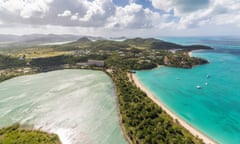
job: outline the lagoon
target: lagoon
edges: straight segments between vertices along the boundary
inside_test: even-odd
[[[123,144],[127,143],[122,133],[118,118],[116,95],[115,93],[113,84],[110,78],[104,73],[99,71],[81,70],[59,70],[61,71],[56,71],[32,75],[17,77],[0,83],[0,127],[4,127],[12,124],[18,122],[25,125],[32,125],[34,128],[58,134],[63,144],[78,144],[82,143],[87,144],[110,144],[114,143]]]

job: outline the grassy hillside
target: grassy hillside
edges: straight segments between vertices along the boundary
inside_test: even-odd
[[[193,45],[187,46],[179,45],[177,44],[164,41],[158,39],[150,38],[145,39],[141,38],[136,38],[132,39],[128,39],[123,42],[125,43],[136,47],[140,47],[154,49],[168,50],[177,49],[189,50],[206,49],[211,49],[211,48],[207,46],[197,45]]]
[[[61,143],[57,135],[53,134],[51,134],[37,130],[28,130],[21,128],[19,124],[14,124],[12,126],[0,129],[0,144],[61,144]]]
[[[81,48],[93,49],[102,50],[117,50],[125,48],[131,48],[150,49],[170,50],[175,49],[193,50],[200,49],[211,49],[210,47],[198,45],[184,46],[168,42],[163,41],[158,39],[150,38],[145,38],[147,39],[140,38],[128,39],[124,41],[118,41],[106,40],[90,41],[90,40],[86,38],[82,38],[74,42],[60,46],[59,48],[58,46],[58,50],[75,50]]]

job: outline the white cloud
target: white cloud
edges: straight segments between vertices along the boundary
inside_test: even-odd
[[[173,28],[180,29],[186,29],[191,28],[200,27],[204,25],[223,25],[228,24],[239,25],[240,5],[239,0],[196,0],[192,1],[186,0],[181,0],[177,1],[171,0],[151,0],[154,8],[162,10],[168,13],[170,13],[170,9],[174,11],[173,16],[174,17],[180,20],[176,21],[172,21],[160,24],[164,27],[168,26]]]
[[[163,10],[169,12],[172,8],[173,10],[173,2],[170,0],[152,0],[152,4],[154,8]]]
[[[53,25],[72,26],[89,27],[104,26],[106,21],[108,17],[114,15],[115,11],[115,7],[111,0],[95,0],[91,1],[87,0],[67,0],[69,1],[61,0],[17,0],[19,1],[13,0],[6,1],[4,0],[0,0],[0,19],[6,23],[17,23],[37,25],[44,25],[49,24]]]
[[[72,15],[71,11],[70,10],[66,10],[62,13],[57,15],[60,17],[68,17]]]
[[[126,7],[117,7],[116,11],[116,15],[112,16],[109,20],[109,22],[108,27],[112,27],[127,28],[149,28],[154,27],[154,22],[160,18],[160,16],[158,13],[154,12],[147,8],[144,9],[141,5],[134,3],[129,3],[131,4],[124,6]]]
[[[87,9],[85,15],[83,17],[79,17],[79,22],[82,23],[83,26],[95,26],[97,27],[106,25],[107,19],[113,15],[115,15],[115,12],[116,8],[112,2],[111,0],[97,0],[90,2],[86,2]]]
[[[73,20],[77,20],[79,15],[78,13],[74,13],[76,14],[72,15],[70,19]]]
[[[41,17],[42,17],[47,13],[49,9],[49,4],[53,1],[51,0],[25,0],[27,1],[21,0],[10,0],[4,1],[6,0],[0,0],[0,12],[8,11],[10,13],[14,14],[19,15],[23,18],[28,18],[36,16]]]
[[[93,1],[85,0],[70,0],[67,2],[64,0],[32,0],[17,2],[14,3],[14,0],[11,0],[7,2],[0,0],[1,4],[2,4],[0,10],[3,13],[0,13],[0,19],[8,23],[16,23],[38,25],[60,25],[64,26],[85,27],[96,27],[119,28],[149,28],[153,27],[159,22],[160,14],[156,12],[154,12],[147,8],[143,8],[143,6],[135,3],[134,1],[123,7],[117,6],[113,4],[112,0],[91,0]]]
[[[206,28],[217,26],[228,26],[229,28],[239,26],[240,28],[240,4],[239,0],[150,0],[155,9],[137,4],[138,1],[134,0],[129,0],[128,4],[124,6],[115,5],[111,0],[0,0],[0,29],[4,27],[15,25],[20,25],[24,27],[24,25],[32,26],[32,28],[37,27],[44,27],[45,25],[49,25],[58,27],[62,27],[66,29],[71,29],[82,28],[94,32],[94,29],[102,29],[105,31],[117,31],[121,33],[117,30],[125,31],[136,30],[136,29],[144,31],[145,30],[153,30],[154,32],[165,31],[180,31],[194,29]]]
[[[63,15],[66,16],[61,18],[58,20],[63,22],[60,24],[65,24],[69,26],[91,27],[103,27],[106,25],[107,21],[108,18],[115,14],[116,7],[115,6],[112,2],[111,0],[93,0],[95,1],[81,0],[83,1],[78,1],[77,6],[78,4],[79,8],[71,10],[71,9],[60,14],[57,15],[61,16]],[[71,13],[69,12],[70,10],[71,12]],[[64,0],[60,0],[62,1]]]
[[[163,10],[167,12],[171,11],[169,10],[174,10],[174,12],[179,14],[191,12],[201,9],[203,9],[209,6],[210,0],[151,0],[154,8]]]

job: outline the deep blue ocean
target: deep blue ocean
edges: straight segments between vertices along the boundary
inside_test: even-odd
[[[205,65],[197,66],[191,69],[185,69],[165,67],[161,67],[156,69],[145,71],[137,71],[137,76],[144,85],[151,91],[170,109],[193,126],[214,140],[221,144],[240,144],[240,37],[163,37],[159,38],[159,39],[184,45],[199,44],[207,45],[213,47],[215,50],[193,52],[193,56],[195,56],[207,59],[210,63]],[[196,88],[197,85],[201,86],[201,90]]]

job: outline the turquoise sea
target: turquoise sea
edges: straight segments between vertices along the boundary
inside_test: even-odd
[[[214,50],[208,51],[198,51],[193,53],[194,56],[201,57],[207,59],[211,63],[205,65],[197,66],[192,69],[186,69],[163,67],[147,71],[138,71],[137,76],[143,84],[159,98],[166,106],[190,124],[214,140],[221,144],[240,144],[240,37],[171,37],[159,38],[166,41],[167,41],[185,45],[198,44],[202,44],[210,46],[214,48]],[[197,89],[196,85],[200,85],[203,89]]]
[[[118,118],[116,96],[111,78],[104,73],[99,71],[81,70],[61,70],[51,72],[25,76],[17,77],[0,83],[0,128],[11,125],[12,124],[18,122],[24,125],[32,125],[37,129],[55,133],[59,136],[63,144],[128,144],[121,131]]]

